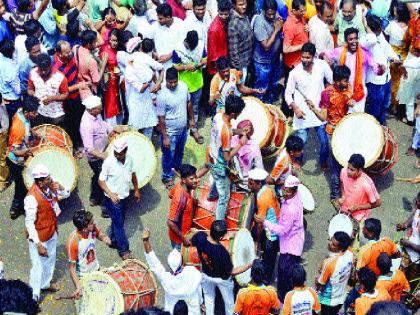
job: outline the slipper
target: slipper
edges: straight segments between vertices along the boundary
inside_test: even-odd
[[[17,219],[22,213],[17,209],[10,209],[10,218],[13,220]]]
[[[169,190],[173,188],[175,185],[175,183],[173,179],[164,179],[166,180],[162,180],[162,182],[165,186],[165,188]]]
[[[414,156],[415,154],[416,153],[414,148],[410,147],[411,148],[408,148],[405,154],[408,156]]]
[[[52,293],[60,291],[60,286],[56,283],[51,283],[49,287],[44,289],[40,289],[43,291],[50,292],[52,292]]]
[[[199,131],[194,131],[196,132],[190,132],[190,135],[193,137],[197,144],[201,144],[200,145],[204,143],[204,137],[197,132]]]

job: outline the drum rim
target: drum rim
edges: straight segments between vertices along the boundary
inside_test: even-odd
[[[73,148],[73,142],[71,138],[64,128],[61,127],[56,125],[50,124],[43,124],[36,126],[32,127],[33,131],[37,131],[39,129],[45,128],[49,128],[57,130],[62,131],[67,140],[69,140],[67,147],[72,148]]]
[[[147,145],[151,148],[154,153],[153,155],[154,157],[151,170],[150,176],[145,177],[142,181],[138,181],[138,188],[142,188],[150,182],[154,176],[156,172],[157,164],[157,153],[155,148],[153,144],[150,140],[149,138],[137,131],[133,130],[128,130],[116,135],[109,143],[105,151],[106,152],[110,153],[112,147],[115,140],[121,137],[126,136],[132,135],[138,137],[143,138],[143,140],[146,140]],[[135,159],[135,156],[131,158]]]
[[[27,178],[28,177],[24,175],[27,173],[30,162],[34,159],[37,154],[46,152],[50,151],[57,152],[55,151],[61,152],[69,157],[73,166],[73,168],[75,172],[75,178],[71,187],[69,190],[70,192],[74,190],[76,188],[78,180],[78,166],[75,159],[74,158],[67,150],[61,147],[55,146],[44,146],[37,148],[37,149],[34,155],[29,157],[25,162],[24,164],[23,177],[24,183],[27,188],[30,189],[29,182],[28,184]]]
[[[245,228],[241,228],[235,233],[233,242],[231,255],[232,263],[234,267],[238,267],[236,263],[236,255],[237,249],[239,242],[239,238],[236,236],[238,236],[240,232],[241,234],[246,233],[250,238],[252,241],[252,238],[251,234],[249,230]],[[245,272],[235,276],[235,278],[237,282],[240,286],[244,286],[248,284],[240,280],[241,278],[245,273]],[[252,242],[252,249],[254,249],[254,243]],[[252,260],[255,260],[256,256],[254,251],[254,259]],[[240,243],[243,244],[243,242]],[[250,269],[246,270],[249,271],[249,270]]]
[[[316,203],[316,199],[315,201],[314,195],[311,190],[308,186],[302,183],[301,184],[300,182],[299,187],[300,185],[306,188],[310,193],[313,200],[314,205],[313,209],[306,209],[304,206],[304,210],[308,211],[309,212],[313,212],[316,208],[317,204]],[[301,195],[302,203],[303,204],[302,194],[299,195]]]
[[[337,155],[337,151],[339,144],[336,136],[336,131],[339,127],[341,125],[346,121],[353,118],[358,116],[360,117],[364,116],[371,121],[378,127],[379,127],[382,132],[380,134],[380,143],[381,145],[370,160],[365,160],[365,168],[367,168],[373,164],[374,164],[377,159],[381,155],[385,141],[384,132],[382,127],[376,119],[372,115],[365,113],[351,113],[342,118],[335,128],[331,138],[331,145],[333,154],[336,159],[343,167],[347,167],[348,161],[344,161],[340,155],[339,159]]]
[[[334,236],[332,235],[330,235],[330,225],[332,220],[337,217],[345,217],[349,220],[351,227],[352,232],[353,230],[353,223],[349,215],[348,215],[344,213],[337,213],[331,218],[328,224],[328,235],[330,238]],[[344,231],[340,231],[346,233],[346,234],[348,233]],[[335,232],[339,232],[337,231],[334,232],[335,235]],[[350,236],[351,238],[351,235]]]

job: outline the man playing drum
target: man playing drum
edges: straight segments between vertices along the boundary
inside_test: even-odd
[[[69,236],[66,243],[66,251],[68,259],[70,276],[75,287],[76,288],[72,295],[73,299],[80,299],[81,289],[79,278],[80,277],[90,272],[99,270],[100,267],[96,252],[96,239],[103,241],[107,246],[111,245],[111,241],[107,235],[101,232],[101,231],[96,225],[91,212],[83,210],[77,210],[73,216],[73,223],[76,228]]]
[[[56,259],[56,248],[58,236],[57,231],[58,222],[57,217],[61,212],[58,202],[58,196],[66,198],[71,194],[59,183],[54,181],[51,177],[48,168],[41,164],[37,164],[32,171],[34,182],[27,195],[24,200],[26,234],[29,242],[29,252],[32,264],[29,283],[33,291],[33,298],[39,302],[41,290],[56,292],[60,289],[56,283],[51,283],[55,267]]]
[[[250,171],[248,184],[250,191],[254,194],[256,201],[255,200],[256,208],[256,215],[269,221],[275,225],[280,215],[280,208],[274,192],[265,184],[265,180],[269,174],[263,169],[257,168]],[[261,223],[257,223],[253,228],[253,236],[258,244],[259,249],[263,251],[262,258],[264,265],[264,279],[265,283],[271,283],[272,275],[275,266],[279,245],[278,236],[274,233],[266,231]]]

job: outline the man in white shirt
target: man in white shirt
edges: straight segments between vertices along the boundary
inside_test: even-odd
[[[210,25],[212,21],[209,14],[206,10],[206,6],[207,2],[206,0],[193,0],[193,8],[192,13],[188,14],[184,22],[185,32],[193,30],[197,32],[199,40],[203,42],[207,51],[207,36]]]
[[[132,258],[129,248],[129,243],[124,228],[125,214],[127,199],[130,189],[130,182],[134,187],[134,197],[137,202],[140,200],[140,192],[132,158],[127,154],[128,146],[125,139],[121,138],[115,140],[113,147],[115,153],[107,157],[103,163],[101,172],[99,178],[99,185],[105,194],[105,205],[106,209],[111,216],[111,221],[110,238],[112,242],[111,246],[117,249],[119,254],[123,260]]]
[[[314,44],[310,43],[305,43],[302,48],[301,63],[296,66],[290,73],[285,92],[285,100],[289,107],[294,111],[293,124],[293,128],[295,135],[300,137],[305,144],[307,142],[310,128],[315,128],[320,144],[320,164],[322,171],[328,168],[327,163],[329,152],[329,141],[325,131],[325,122],[320,121],[315,112],[320,110],[319,105],[321,97],[321,92],[325,89],[324,80],[331,84],[332,82],[332,72],[329,66],[325,61],[315,58],[316,49]],[[299,158],[302,163],[303,155]]]
[[[143,242],[146,260],[149,267],[157,277],[164,290],[165,300],[164,310],[173,314],[175,304],[180,300],[185,300],[188,306],[188,315],[201,315],[202,293],[201,285],[202,275],[200,271],[192,266],[183,266],[181,253],[174,249],[168,256],[167,261],[171,270],[168,272],[159,260],[152,248],[149,240],[150,236],[150,231],[146,228],[143,232]]]
[[[63,186],[51,178],[48,168],[42,164],[38,164],[33,168],[32,173],[34,180],[33,184],[24,200],[26,234],[29,242],[29,252],[32,264],[29,283],[33,291],[33,298],[39,302],[41,290],[56,292],[60,289],[56,283],[51,283],[55,267],[56,257],[57,233],[57,217],[61,211],[58,204],[58,196],[66,199],[69,195],[69,191],[65,190]]]
[[[385,65],[385,72],[379,76],[370,68],[367,73],[366,86],[367,90],[366,107],[366,112],[374,116],[378,120],[381,125],[385,124],[386,114],[389,108],[391,99],[391,91],[392,85],[390,71],[390,62],[396,61],[400,62],[398,56],[390,44],[386,40],[382,32],[382,22],[380,18],[374,15],[369,15],[366,17],[368,28],[368,33],[366,36],[366,45],[369,49],[376,62]]]
[[[333,23],[334,19],[334,11],[332,5],[328,2],[323,2],[319,10],[316,15],[311,18],[308,23],[309,29],[309,41],[315,45],[316,49],[316,56],[318,56],[321,52],[325,51],[329,51],[334,49],[334,45],[333,38],[330,31],[330,27]]]

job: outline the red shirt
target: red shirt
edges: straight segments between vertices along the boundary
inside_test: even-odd
[[[172,16],[175,17],[182,19],[180,20],[185,20],[186,16],[186,11],[182,4],[182,2],[178,2],[177,0],[167,0],[166,3],[167,4],[172,8]]]
[[[216,67],[216,62],[219,57],[226,56],[228,55],[228,48],[227,31],[222,21],[219,16],[216,16],[210,25],[208,32],[207,57],[207,67],[209,74],[213,75],[217,72]]]
[[[283,26],[283,32],[284,38],[283,47],[288,46],[294,46],[303,44],[309,41],[308,34],[304,30],[304,24],[302,20],[298,20],[293,14],[290,14],[287,19]],[[301,62],[301,50],[290,53],[284,53],[284,62],[287,67],[291,68],[295,66]]]

